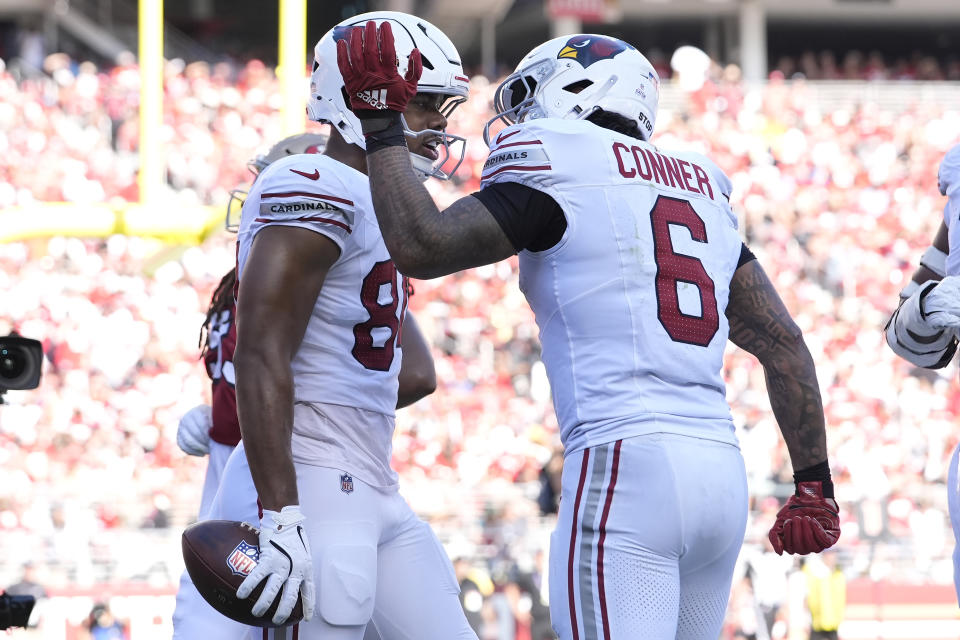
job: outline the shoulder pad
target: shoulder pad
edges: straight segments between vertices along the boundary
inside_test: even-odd
[[[719,192],[719,197],[713,198],[726,212],[730,223],[734,229],[739,229],[739,222],[729,203],[733,187],[732,182],[725,172],[718,167],[712,160],[703,154],[693,151],[684,151],[674,154],[696,164],[709,174],[710,179]]]
[[[729,202],[733,188],[732,182],[725,172],[721,169],[709,158],[703,154],[697,152],[689,151],[682,154],[689,157],[691,156],[697,160],[697,163],[704,167],[705,169],[715,181],[716,184],[724,198]]]
[[[339,229],[339,234],[351,234],[355,223],[355,202],[342,176],[338,172],[339,164],[318,154],[288,156],[273,163],[258,177],[259,197],[259,208],[256,222],[263,224],[278,223],[311,223]]]

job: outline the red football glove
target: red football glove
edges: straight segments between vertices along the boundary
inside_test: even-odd
[[[822,482],[818,481],[798,482],[796,494],[790,497],[787,503],[778,513],[776,521],[769,533],[769,539],[776,553],[781,556],[783,552],[801,555],[820,552],[836,543],[840,535],[838,504],[833,498],[823,498]]]
[[[398,62],[392,29],[388,21],[381,22],[379,29],[374,21],[368,21],[364,27],[357,26],[349,29],[347,38],[337,41],[337,62],[343,78],[346,92],[350,99],[350,107],[359,116],[376,114],[388,109],[403,113],[410,99],[417,93],[417,85],[422,73],[421,53],[415,48],[409,56],[407,73],[402,79],[398,72]]]

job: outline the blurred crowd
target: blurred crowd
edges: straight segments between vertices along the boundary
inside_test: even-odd
[[[844,563],[851,575],[949,583],[951,539],[945,504],[946,461],[960,434],[954,423],[960,406],[955,364],[939,372],[915,370],[885,347],[881,329],[940,220],[943,201],[936,189],[936,169],[945,150],[960,139],[960,107],[919,100],[893,111],[852,94],[847,106],[820,107],[810,84],[773,79],[762,88],[746,89],[728,68],[660,111],[655,139],[659,146],[703,151],[731,176],[745,238],[796,317],[818,366],[841,516]],[[134,580],[173,585],[179,572],[179,530],[195,516],[204,462],[181,454],[173,439],[179,417],[210,394],[197,343],[210,293],[234,261],[233,236],[221,233],[198,247],[172,248],[147,239],[115,236],[101,240],[55,238],[0,245],[0,336],[12,328],[42,341],[48,359],[40,389],[12,394],[0,413],[0,585],[17,580],[17,558],[32,558],[48,588]],[[438,392],[398,414],[394,461],[405,497],[436,528],[456,563],[464,604],[482,639],[541,640],[546,593],[544,557],[555,512],[561,453],[534,321],[517,285],[517,260],[513,260],[432,281],[417,281],[410,306],[433,345],[439,381]],[[54,56],[43,79],[20,79],[0,70],[0,208],[35,200],[76,201],[135,200],[138,76],[132,64],[105,70]],[[250,179],[244,163],[279,137],[275,76],[256,61],[239,68],[169,62],[164,130],[171,193],[198,203],[224,204],[228,190]],[[730,610],[757,605],[750,582],[760,565],[785,575],[797,568],[791,559],[772,560],[762,541],[792,483],[790,463],[767,401],[763,372],[756,360],[731,346],[724,366],[729,397],[747,465],[752,499],[744,558]],[[442,205],[477,188],[486,150],[479,132],[490,117],[494,83],[477,76],[469,100],[456,111],[448,129],[468,137],[465,163],[452,182],[427,184]]]
[[[906,57],[888,57],[878,50],[864,52],[854,49],[839,55],[829,50],[819,52],[807,51],[795,56],[789,55],[778,58],[770,77],[793,79],[803,78],[809,80],[890,81],[912,80],[919,81],[960,81],[960,57],[954,56],[946,60],[941,60],[934,56],[918,52]]]

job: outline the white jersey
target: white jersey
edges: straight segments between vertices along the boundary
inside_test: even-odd
[[[948,229],[949,252],[947,258],[945,268],[945,275],[960,275],[960,222],[960,179],[960,143],[948,151],[940,165],[938,175],[938,184],[941,194],[949,197],[943,212],[943,220]]]
[[[708,158],[692,152],[670,152],[583,121],[540,119],[508,127],[495,138],[483,172],[483,183],[519,182],[549,194],[564,211],[568,226],[559,244],[543,252],[520,252],[520,286],[535,314],[562,439],[568,453],[623,438],[657,432],[669,432],[736,443],[721,371],[729,327],[725,315],[730,281],[737,267],[742,244],[729,202],[730,181]]]
[[[372,204],[367,176],[325,155],[308,154],[283,157],[267,167],[254,183],[243,206],[238,237],[238,277],[242,282],[247,259],[257,232],[270,225],[302,227],[326,236],[340,247],[341,254],[329,269],[309,320],[302,343],[292,361],[295,403],[342,406],[352,410],[349,417],[341,416],[336,420],[294,425],[294,457],[298,457],[297,435],[328,444],[314,447],[314,461],[322,467],[337,461],[358,469],[357,476],[374,485],[394,484],[396,478],[389,465],[401,357],[400,332],[407,302],[403,277],[398,273],[384,245]],[[329,434],[324,424],[337,430]]]

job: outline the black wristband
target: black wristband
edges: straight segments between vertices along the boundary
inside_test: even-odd
[[[821,482],[824,498],[834,498],[834,489],[828,462],[826,460],[818,464],[794,472],[794,481],[797,486],[802,482],[813,482],[817,481]]]
[[[360,119],[362,130],[364,134],[367,153],[372,153],[382,148],[396,146],[406,146],[406,138],[399,111],[385,110],[377,112],[366,111]]]

